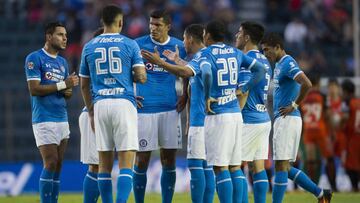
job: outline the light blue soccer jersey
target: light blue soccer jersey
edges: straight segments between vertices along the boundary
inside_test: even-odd
[[[99,100],[110,98],[120,98],[127,99],[133,103],[136,106],[133,83],[133,67],[138,66],[144,66],[139,47],[136,42],[120,34],[114,33],[109,33],[105,34],[101,34],[90,41],[84,46],[81,59],[80,70],[80,77],[90,77],[92,90],[93,102],[94,103]]]
[[[47,85],[54,84],[61,81],[65,80],[69,74],[68,71],[68,65],[65,59],[60,56],[55,57],[47,53],[43,48],[39,50],[31,53],[26,57],[25,66],[25,70],[27,81],[32,80],[39,80],[41,85]],[[32,116],[32,123],[51,122],[67,122],[68,120],[67,112],[66,107],[66,103],[64,98],[64,94],[60,92],[56,92],[43,96],[31,96]]]
[[[280,107],[285,107],[289,105],[294,101],[295,101],[299,93],[300,89],[300,85],[294,80],[296,76],[302,72],[297,63],[291,56],[285,55],[276,63],[274,71],[274,91],[273,95],[274,107],[274,114],[275,118],[280,117],[279,110]],[[289,116],[300,116],[300,111],[297,109],[289,114]]]
[[[200,127],[204,126],[205,116],[206,116],[205,111],[205,100],[204,87],[201,74],[201,63],[200,65],[201,57],[201,52],[206,49],[204,47],[203,49],[196,53],[193,58],[187,65],[189,67],[197,74],[189,79],[190,93],[190,112],[189,125],[192,126],[196,127]]]
[[[147,82],[143,84],[137,84],[136,91],[137,89],[137,96],[141,96],[144,97],[143,103],[143,107],[137,110],[140,113],[155,113],[168,111],[175,110],[176,106],[177,98],[175,86],[176,76],[166,71],[166,70],[159,66],[148,62],[144,59],[147,75]],[[179,49],[180,53],[180,58],[185,58],[186,55],[184,47],[183,42],[178,39],[173,37],[169,37],[167,41],[163,43],[157,42],[150,37],[150,34],[136,39],[136,41],[142,50],[143,49],[154,53],[154,47],[156,46],[161,58],[167,62],[174,64],[173,62],[168,60],[162,53],[164,50],[168,49],[175,52],[175,46],[177,45]]]
[[[233,113],[240,112],[240,109],[236,94],[236,90],[238,86],[238,76],[240,71],[240,67],[244,67],[249,69],[255,64],[256,60],[249,57],[245,55],[239,50],[233,47],[221,43],[210,45],[203,53],[203,62],[210,64],[213,78],[210,96],[218,100],[217,103],[212,104],[211,108],[216,114],[227,113]]]
[[[271,76],[272,78],[272,72],[271,67],[268,61],[264,55],[258,50],[250,50],[246,55],[252,58],[254,58],[265,66],[266,70],[265,75],[262,80],[258,83],[251,89],[249,90],[249,94],[245,105],[242,110],[242,114],[244,123],[251,123],[251,124],[267,122],[270,121],[270,118],[266,107],[267,103],[268,92]],[[252,75],[251,71],[242,67],[241,68],[239,76],[239,86],[246,84],[250,79]]]

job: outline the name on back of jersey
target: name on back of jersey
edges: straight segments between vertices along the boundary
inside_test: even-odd
[[[223,89],[222,91],[222,95],[225,95],[217,98],[218,102],[218,105],[223,105],[232,101],[238,98],[236,96],[236,92],[235,88],[226,88],[228,89]]]

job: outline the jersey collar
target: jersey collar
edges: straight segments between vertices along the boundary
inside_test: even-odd
[[[104,33],[99,36],[102,36],[115,35],[119,35],[119,33]]]
[[[260,51],[256,49],[253,49],[248,51],[245,53],[247,54],[251,52],[254,52],[259,53]]]
[[[167,40],[165,42],[161,43],[155,40],[150,36],[151,41],[155,44],[160,45],[167,45],[165,44],[169,43],[170,39],[170,36],[168,36]]]
[[[57,58],[57,55],[53,55],[49,53],[43,48],[42,47],[42,51],[48,56],[55,59]]]
[[[288,56],[290,55],[285,55],[276,63],[280,63]]]

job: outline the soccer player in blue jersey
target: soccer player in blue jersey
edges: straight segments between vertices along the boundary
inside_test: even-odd
[[[244,122],[242,136],[243,140],[242,147],[242,161],[252,162],[253,166],[253,186],[255,203],[266,203],[266,194],[269,185],[267,176],[264,165],[264,160],[268,159],[269,136],[271,128],[271,123],[267,108],[267,97],[272,71],[269,63],[265,56],[260,52],[258,46],[264,34],[264,27],[258,23],[252,22],[243,22],[240,27],[236,37],[236,47],[243,51],[247,56],[251,57],[264,64],[266,72],[262,80],[251,89],[248,94],[246,103],[242,108],[242,114]],[[239,75],[240,86],[246,83],[251,77],[251,72],[242,68]],[[247,189],[247,184],[243,186]]]
[[[306,190],[317,196],[319,202],[330,202],[332,195],[331,190],[324,190],[320,188],[302,171],[291,166],[289,162],[294,162],[296,158],[301,135],[302,123],[298,106],[302,102],[312,85],[310,81],[300,68],[295,60],[285,52],[282,39],[278,34],[270,33],[261,40],[262,48],[266,57],[271,61],[275,63],[274,76],[274,92],[273,96],[274,106],[274,114],[275,120],[274,124],[273,147],[273,154],[275,162],[275,176],[272,199],[274,203],[281,203],[287,187],[287,179],[289,178]]]
[[[243,121],[237,97],[238,79],[240,67],[244,67],[248,69],[253,73],[251,79],[240,88],[240,94],[244,94],[263,78],[265,73],[265,69],[264,65],[245,55],[237,49],[223,43],[226,33],[226,27],[222,22],[216,21],[212,21],[206,25],[204,37],[204,42],[208,47],[203,53],[203,57],[201,69],[204,73],[204,89],[207,115],[205,121],[205,134],[206,156],[209,165],[213,165],[216,176],[216,185],[219,198],[221,203],[236,202],[242,202],[243,194],[243,179],[245,178],[240,167],[242,159],[241,142],[242,144],[242,125]]]
[[[135,151],[138,150],[137,125],[137,116],[133,82],[145,83],[146,79],[146,74],[139,48],[135,41],[128,38],[120,34],[123,24],[123,14],[121,8],[111,5],[103,8],[102,15],[102,21],[104,25],[104,33],[93,39],[84,46],[82,56],[80,68],[81,83],[81,87],[83,99],[89,112],[90,121],[95,132],[97,149],[99,153],[99,162],[98,185],[103,203],[113,203],[112,190],[111,173],[113,165],[113,150],[116,149],[119,162],[119,174],[117,184],[117,192],[116,203],[126,203],[132,187],[132,166],[135,155]],[[91,84],[91,93],[90,90],[90,82]]]
[[[204,126],[205,116],[205,100],[201,73],[197,73],[195,76],[190,78],[189,83],[189,92],[190,97],[189,104],[190,108],[188,138],[188,148],[187,153],[188,165],[191,175],[191,184],[190,188],[191,192],[191,198],[193,203],[212,203],[215,190],[214,175],[212,166],[208,166],[206,162]],[[146,59],[152,63],[159,65],[170,72],[178,76],[189,77],[193,75],[191,66],[187,67],[187,62],[179,58],[178,49],[175,53],[167,49],[162,53],[169,59],[175,62],[178,66],[173,65],[164,61],[159,57],[159,53],[154,54],[143,49],[142,53],[145,59]],[[190,63],[197,67],[201,64],[197,63],[201,55],[201,50],[204,50],[205,46],[203,43],[203,35],[204,29],[202,25],[196,24],[192,24],[185,29],[183,37],[184,37],[184,44],[187,55],[193,58]]]
[[[64,26],[57,22],[47,24],[45,31],[45,37],[46,41],[43,48],[31,53],[26,57],[25,70],[29,91],[31,95],[32,117],[33,130],[37,147],[38,147],[42,158],[44,167],[41,174],[39,183],[40,195],[40,201],[43,203],[56,203],[58,198],[60,181],[59,178],[64,154],[69,137],[69,126],[65,99],[70,98],[72,94],[72,87],[77,86],[79,81],[78,77],[75,74],[69,75],[68,70],[68,65],[65,59],[58,55],[59,51],[65,50],[67,41],[66,30]]]
[[[84,178],[83,185],[83,197],[84,195],[83,203],[96,203],[100,194],[99,192],[97,180],[99,160],[98,153],[96,149],[96,138],[94,133],[92,129],[88,111],[85,105],[79,117],[79,127],[81,136],[80,155],[81,162],[88,165],[88,169],[87,173]],[[94,34],[94,38],[98,36],[104,32],[104,27],[100,27]]]
[[[172,201],[176,179],[176,169],[175,165],[177,149],[182,148],[182,138],[179,112],[185,107],[186,99],[182,96],[178,101],[175,86],[176,76],[166,71],[162,67],[144,60],[148,77],[148,81],[144,84],[136,85],[137,95],[143,98],[142,107],[138,109],[139,123],[138,129],[139,135],[139,152],[137,152],[134,168],[134,188],[135,199],[137,203],[144,203],[145,192],[147,179],[146,174],[152,151],[160,149],[160,157],[163,168],[161,178],[162,201],[168,203]],[[183,43],[178,39],[168,35],[171,25],[171,16],[166,10],[155,10],[150,15],[150,34],[136,39],[136,41],[142,50],[154,51],[155,46],[160,53],[167,49],[174,51],[176,46],[178,46],[181,58],[185,58],[185,52]],[[165,60],[168,60],[162,55],[160,56]]]

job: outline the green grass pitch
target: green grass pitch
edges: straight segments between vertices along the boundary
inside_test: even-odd
[[[311,194],[303,192],[292,192],[286,193],[283,203],[308,203],[317,202],[315,198]],[[39,203],[39,196],[35,195],[24,195],[16,197],[0,197],[0,203]],[[360,203],[360,193],[334,193],[333,199],[332,203]],[[59,201],[59,203],[82,203],[82,194],[61,194]],[[173,203],[191,203],[190,194],[188,193],[176,193],[174,196]],[[161,203],[161,198],[160,194],[147,194],[145,201],[147,203]],[[131,195],[128,203],[134,203],[133,195]],[[271,203],[271,196],[269,193],[267,197],[267,202]],[[253,202],[252,194],[249,194],[250,202],[251,203]],[[219,202],[216,197],[214,203],[218,203]],[[102,202],[99,199],[98,203]]]

